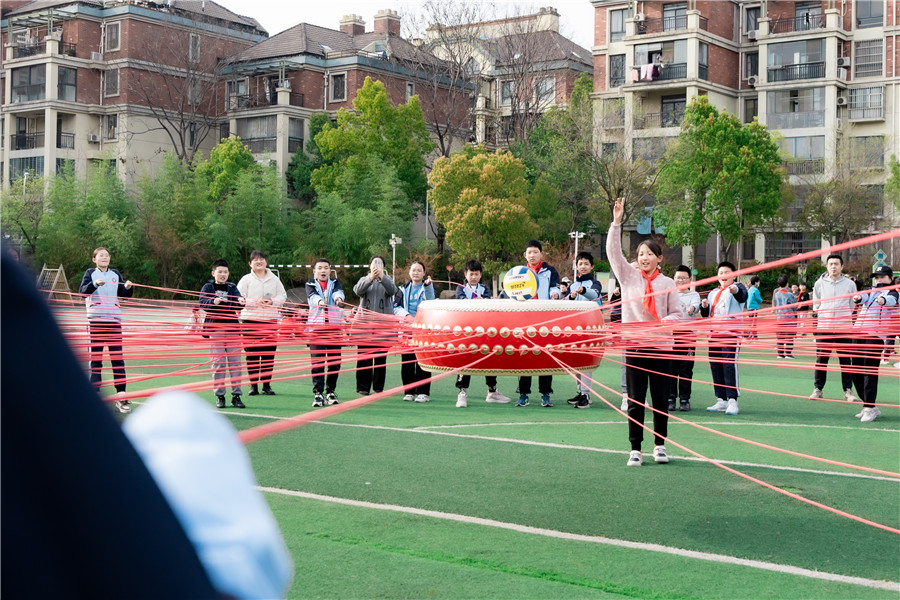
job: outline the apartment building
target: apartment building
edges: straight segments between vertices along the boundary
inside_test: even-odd
[[[751,122],[755,117],[777,135],[786,157],[786,167],[800,203],[809,184],[829,180],[851,159],[862,185],[881,198],[887,175],[885,165],[892,154],[900,155],[900,111],[898,107],[900,4],[897,0],[821,0],[817,1],[761,0],[692,0],[673,2],[591,0],[595,9],[594,94],[602,147],[655,161],[662,156],[668,142],[679,134],[686,104],[693,96],[707,96],[711,103]],[[743,256],[759,261],[768,261],[827,246],[826,242],[791,229],[777,234],[759,235],[744,247]],[[900,226],[895,208],[884,206],[882,215],[873,215],[873,230]],[[709,244],[696,258],[699,263],[711,263],[716,250]]]
[[[100,160],[114,165],[120,177],[129,184],[156,171],[166,150],[189,159],[197,150],[207,153],[217,142],[226,107],[224,87],[219,77],[222,60],[268,37],[255,19],[238,15],[208,0],[192,1],[176,0],[160,3],[135,0],[39,0],[5,4],[2,14],[2,118],[0,122],[0,158],[4,186],[27,175],[50,176],[71,163],[76,174],[84,175],[89,164]]]

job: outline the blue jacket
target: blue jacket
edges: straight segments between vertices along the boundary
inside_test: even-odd
[[[777,288],[773,294],[773,306],[776,307],[775,313],[777,318],[784,319],[794,318],[797,306],[786,307],[788,305],[794,305],[797,301],[792,291],[787,288]],[[779,307],[785,307],[787,308],[777,308]]]
[[[537,272],[538,288],[536,299],[547,300],[551,299],[552,294],[562,295],[559,288],[560,280],[557,270],[545,262],[541,262],[540,268]]]
[[[577,294],[574,300],[579,301],[596,301],[598,305],[602,305],[602,287],[601,283],[593,278],[593,274],[590,273],[585,275],[578,275],[575,282],[570,285],[570,290],[579,289],[583,287],[585,291],[583,294]]]
[[[865,292],[860,294],[859,310],[854,327],[869,334],[885,337],[890,335],[890,320],[897,308],[899,296],[897,290],[880,289],[893,285],[889,284],[879,284]],[[884,298],[884,306],[877,302],[878,298]]]
[[[709,305],[706,309],[701,306],[701,316],[730,317],[734,319],[741,319],[739,315],[744,312],[743,307],[743,303],[748,299],[748,292],[746,287],[742,283],[734,282],[738,289],[736,293],[732,294],[726,289],[719,293],[718,289],[710,291],[708,297]],[[715,306],[711,303],[715,300]]]
[[[456,290],[456,299],[491,299],[491,294],[490,289],[484,284],[480,282],[473,288],[467,283],[458,286]]]
[[[409,312],[409,307],[410,300],[417,299],[417,307],[425,300],[431,300],[435,299],[435,292],[433,284],[426,285],[422,285],[415,296],[411,295],[412,282],[411,281],[400,287],[395,296],[394,303],[393,313],[398,316],[403,317],[416,314]]]
[[[760,292],[757,286],[751,286],[748,291],[748,298],[746,306],[747,310],[755,310],[759,309],[762,303],[762,297]]]
[[[321,325],[327,323],[342,323],[344,314],[342,309],[338,308],[337,301],[345,301],[345,295],[339,280],[330,278],[324,291],[317,280],[311,279],[306,284],[307,301],[309,308],[307,323],[311,325]],[[324,300],[325,306],[320,305]]]
[[[124,286],[125,279],[118,270],[109,268],[104,272],[97,268],[88,268],[85,273],[79,288],[79,293],[87,296],[85,300],[88,320],[94,320],[121,321],[121,310],[118,299],[120,297],[133,297],[133,288],[127,290]],[[94,284],[101,279],[106,282],[101,287]]]

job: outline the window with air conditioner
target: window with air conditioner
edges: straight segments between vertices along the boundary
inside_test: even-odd
[[[330,76],[330,102],[343,102],[347,100],[346,74],[334,74]]]
[[[105,76],[104,95],[108,97],[111,96],[118,96],[120,92],[120,80],[119,76],[120,74],[118,69],[106,71]]]
[[[883,66],[883,39],[878,40],[856,41],[854,47],[854,78],[871,77],[877,77],[882,76]]]
[[[115,22],[113,23],[107,23],[105,31],[105,42],[103,51],[108,52],[120,50],[121,46],[121,22]]]
[[[760,15],[760,7],[751,7],[746,9],[746,18],[745,31],[749,33],[749,32],[758,30],[758,22]]]
[[[752,53],[748,53],[745,55],[744,74],[745,79],[750,77],[759,75],[759,54],[756,52]]]

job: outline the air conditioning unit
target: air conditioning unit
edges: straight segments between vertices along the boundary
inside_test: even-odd
[[[837,62],[837,66],[840,67],[850,67],[850,58],[848,57],[838,57]]]
[[[752,75],[747,78],[747,82],[750,87],[754,87],[758,85],[759,81],[759,77],[756,75]]]
[[[848,103],[848,98],[845,96],[838,96],[836,100],[837,106],[846,106]]]
[[[95,61],[102,61],[103,59],[103,54],[100,52],[91,52],[90,59],[90,60]]]
[[[641,22],[645,20],[645,16],[644,13],[636,13],[634,19],[637,22]]]
[[[747,32],[748,41],[749,40],[753,41],[757,40],[758,34],[758,30],[752,30]]]
[[[88,142],[91,143],[99,143],[100,141],[100,136],[96,134],[88,134]]]

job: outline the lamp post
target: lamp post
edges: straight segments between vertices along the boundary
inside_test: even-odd
[[[396,269],[396,246],[402,243],[402,238],[397,237],[395,234],[392,234],[389,242],[392,247],[392,279],[396,280],[395,267]]]
[[[579,246],[579,240],[585,236],[585,232],[573,231],[568,234],[571,239],[572,237],[575,241],[575,257],[572,264],[573,270],[573,278],[577,278],[577,257]]]

